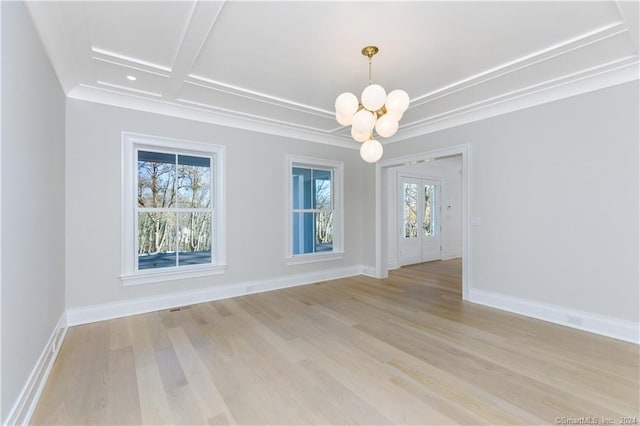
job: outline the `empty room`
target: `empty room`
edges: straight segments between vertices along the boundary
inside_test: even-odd
[[[640,2],[636,1],[225,1],[0,1],[0,424],[119,425],[320,425],[637,424],[640,417]]]

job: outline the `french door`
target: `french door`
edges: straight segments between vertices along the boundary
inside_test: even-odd
[[[398,258],[400,265],[405,265],[441,259],[442,241],[442,230],[440,222],[441,210],[440,206],[441,190],[441,183],[437,180],[400,176],[399,205],[400,209],[399,216],[400,227],[398,247],[399,251]]]

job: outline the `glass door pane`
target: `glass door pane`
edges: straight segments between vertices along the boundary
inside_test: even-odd
[[[417,217],[418,209],[418,185],[413,183],[403,183],[403,238],[418,238],[417,222],[418,223]]]
[[[436,201],[436,185],[426,184],[424,186],[424,212],[423,227],[425,236],[433,236],[437,235],[437,226]]]

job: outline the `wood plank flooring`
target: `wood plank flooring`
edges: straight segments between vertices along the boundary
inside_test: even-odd
[[[622,416],[639,416],[639,346],[461,301],[461,261],[454,260],[415,265],[392,271],[388,280],[377,280],[361,276],[197,305],[175,312],[163,311],[70,328],[31,422],[35,424],[236,424],[251,425],[274,424],[549,424],[591,417],[619,420]]]

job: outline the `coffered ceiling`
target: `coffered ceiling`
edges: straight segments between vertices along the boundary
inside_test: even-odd
[[[379,45],[380,53],[373,58],[373,80],[389,90],[401,88],[410,94],[411,105],[401,121],[400,131],[390,141],[397,140],[638,78],[638,1],[629,2],[414,2],[285,2],[261,1],[105,2],[31,2],[27,4],[67,96],[99,102],[315,141],[355,147],[346,130],[335,121],[333,107],[335,97],[346,90],[358,94],[367,84],[367,59],[359,52],[364,45]]]

